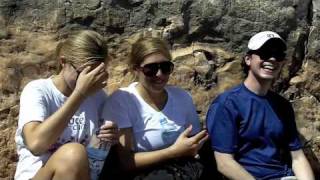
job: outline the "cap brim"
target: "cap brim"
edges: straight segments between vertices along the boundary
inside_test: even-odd
[[[284,40],[280,38],[272,38],[270,39],[263,44],[259,49],[264,48],[262,47],[270,46],[279,48],[284,51],[288,50],[287,49],[287,48],[286,44]]]

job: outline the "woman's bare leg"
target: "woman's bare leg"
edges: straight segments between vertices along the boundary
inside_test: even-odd
[[[32,180],[89,180],[89,164],[87,155],[85,147],[83,145],[76,143],[69,143],[62,146],[51,156],[47,162],[37,173]]]

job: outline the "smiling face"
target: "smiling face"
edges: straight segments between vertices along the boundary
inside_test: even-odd
[[[270,44],[270,45],[263,47],[257,51],[253,51],[245,57],[245,62],[246,64],[249,68],[248,78],[254,78],[260,80],[268,80],[272,81],[278,77],[285,62],[285,54],[283,50],[276,45],[274,45]]]
[[[171,63],[166,63],[171,61],[170,60],[160,53],[154,53],[145,57],[139,68],[135,69],[138,76],[138,80],[141,85],[150,92],[162,92],[169,79],[170,73],[173,71],[166,71],[166,66],[170,66]],[[149,76],[144,73],[142,68],[150,66],[150,64],[157,65],[159,67],[155,75],[153,76]],[[173,64],[172,67],[173,69]]]
[[[260,59],[262,58],[258,55],[254,54],[250,55],[248,55],[246,61],[247,65],[250,67],[248,77],[253,76],[257,79],[266,80],[272,80],[277,78],[281,70],[284,63],[282,62],[284,61],[279,62],[274,59],[276,58],[270,58],[266,60]]]

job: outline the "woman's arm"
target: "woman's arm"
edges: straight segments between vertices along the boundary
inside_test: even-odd
[[[56,142],[58,138],[62,133],[68,124],[71,118],[77,110],[80,105],[84,99],[92,93],[102,88],[105,80],[105,72],[102,71],[105,67],[103,63],[96,68],[89,72],[90,67],[85,68],[80,74],[76,85],[75,89],[63,105],[54,113],[50,116],[43,122],[32,121],[24,125],[22,132],[24,140],[28,148],[33,154],[38,155],[46,152],[51,145]]]
[[[205,130],[202,131],[192,137],[188,137],[190,136],[192,130],[192,126],[189,126],[178,138],[175,143],[167,148],[159,150],[147,152],[136,152],[138,153],[133,152],[134,142],[132,129],[130,128],[120,129],[120,146],[118,149],[120,160],[123,167],[126,171],[132,171],[142,169],[156,165],[171,159],[190,156],[192,157],[195,156],[202,145],[208,138],[208,136]]]
[[[82,95],[79,92],[75,91],[72,94],[61,108],[42,122],[33,121],[26,124],[23,129],[23,134],[24,140],[29,150],[35,155],[39,155],[47,151],[50,146],[55,142],[62,133],[67,125],[70,119],[76,111],[83,99]]]

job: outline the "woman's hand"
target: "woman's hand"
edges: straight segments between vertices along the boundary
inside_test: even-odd
[[[99,133],[97,137],[103,141],[110,143],[113,145],[119,143],[119,132],[117,124],[111,121],[105,121],[105,122],[100,128],[100,129]]]
[[[78,77],[76,84],[75,90],[82,94],[82,95],[87,96],[92,94],[101,89],[105,87],[107,82],[108,74],[106,70],[105,65],[104,63],[101,63],[95,68],[93,70],[91,65],[85,66],[85,67],[81,72]]]
[[[192,132],[192,125],[190,125],[185,131],[181,133],[174,144],[169,147],[170,151],[170,154],[175,158],[189,156],[195,156],[198,152],[198,151],[202,146],[204,143],[208,138],[209,137],[206,131],[207,130],[203,130],[191,137],[189,137],[191,132]]]

